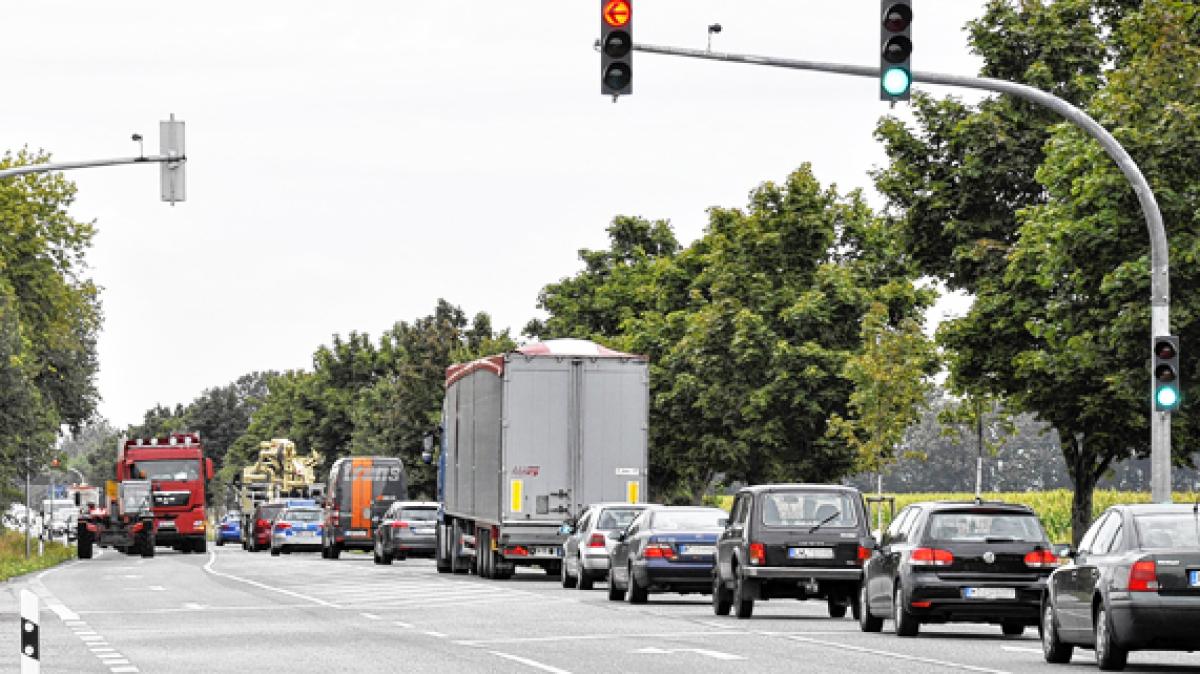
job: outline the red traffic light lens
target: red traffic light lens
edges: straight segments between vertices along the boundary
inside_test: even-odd
[[[1172,359],[1176,357],[1176,352],[1174,346],[1169,342],[1163,341],[1157,343],[1155,347],[1155,354],[1160,359]]]
[[[905,4],[896,4],[891,6],[885,11],[883,19],[883,25],[886,30],[894,32],[903,31],[911,24],[912,16],[912,12],[911,7]]]
[[[631,6],[628,0],[612,0],[603,7],[602,16],[606,24],[612,27],[617,28],[624,27],[629,23],[631,16]]]

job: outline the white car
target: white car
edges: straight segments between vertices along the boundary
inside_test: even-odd
[[[563,562],[561,566],[561,581],[564,588],[577,587],[582,590],[591,590],[595,581],[607,579],[609,568],[609,554],[615,543],[615,536],[626,528],[631,521],[646,508],[648,504],[618,503],[591,504],[582,514],[563,545]]]

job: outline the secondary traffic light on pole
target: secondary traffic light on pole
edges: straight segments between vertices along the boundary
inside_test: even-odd
[[[912,47],[911,34],[912,13],[911,0],[881,0],[881,40],[880,97],[882,101],[909,101],[912,81],[911,60]]]
[[[1179,408],[1181,400],[1181,389],[1179,355],[1179,338],[1175,336],[1162,336],[1154,338],[1153,344],[1153,388],[1154,406],[1156,411],[1173,411]]]
[[[632,9],[630,0],[601,0],[601,31],[600,48],[601,56],[602,94],[611,96],[628,95],[632,93]]]

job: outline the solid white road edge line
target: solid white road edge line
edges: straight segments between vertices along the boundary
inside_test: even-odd
[[[554,674],[571,674],[569,671],[555,667],[527,658],[493,650],[490,653],[499,657],[523,664],[536,669]]]
[[[304,594],[281,588],[271,586],[254,580],[243,578],[215,570],[212,567],[216,560],[216,556],[215,551],[209,551],[209,560],[203,567],[204,571],[216,576],[225,578],[263,589],[275,592],[310,602],[319,605],[332,608],[339,608],[338,605],[313,597]]]

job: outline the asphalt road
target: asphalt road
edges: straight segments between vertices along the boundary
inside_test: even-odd
[[[107,550],[93,560],[76,562],[0,585],[0,671],[16,671],[18,659],[18,592],[26,586],[40,596],[44,672],[293,672],[298,670],[430,672],[636,672],[687,671],[1038,672],[1096,671],[1091,652],[1079,651],[1070,667],[1044,664],[1034,629],[1021,638],[1003,638],[998,627],[966,625],[923,626],[919,639],[897,639],[887,622],[881,634],[862,634],[852,619],[829,619],[823,603],[782,600],[757,603],[752,620],[713,616],[707,596],[653,595],[645,607],[608,601],[601,583],[592,591],[566,590],[540,572],[521,572],[509,582],[437,574],[430,560],[412,560],[385,567],[373,565],[369,555],[344,554],[340,560],[324,560],[316,553],[275,557],[226,545],[201,556],[160,550],[154,559],[129,557]],[[1128,671],[1180,672],[1200,670],[1200,653],[1133,653]]]

